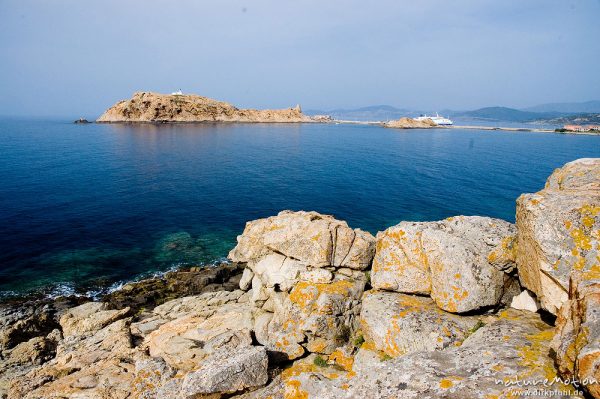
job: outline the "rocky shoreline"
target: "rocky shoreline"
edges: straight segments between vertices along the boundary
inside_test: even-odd
[[[578,397],[600,397],[600,393],[600,330],[600,159],[580,159],[554,171],[541,192],[522,195],[517,201],[516,224],[486,217],[460,216],[432,222],[402,222],[374,236],[330,216],[312,212],[284,211],[275,216],[249,222],[229,255],[231,263],[205,269],[189,268],[129,284],[97,301],[74,297],[11,302],[0,305],[0,397],[15,398],[332,398],[505,398],[527,393],[531,397],[546,397],[550,391]]]

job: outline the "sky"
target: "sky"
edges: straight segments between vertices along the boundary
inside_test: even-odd
[[[428,0],[410,1],[388,0],[271,0],[0,0],[0,115],[51,115],[95,118],[118,100],[128,98],[136,91],[172,92],[178,89],[252,108],[284,108],[300,103],[304,109],[332,109],[384,104],[417,110],[473,109],[485,106],[525,107],[548,102],[574,102],[600,99],[600,0]]]

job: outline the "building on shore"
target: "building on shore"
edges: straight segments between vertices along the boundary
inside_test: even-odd
[[[581,132],[586,132],[594,130],[595,131],[600,131],[600,125],[564,125],[563,129],[568,131]]]

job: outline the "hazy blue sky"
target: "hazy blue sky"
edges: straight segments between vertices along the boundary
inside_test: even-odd
[[[421,0],[417,1],[313,0],[280,1],[191,0],[0,0],[0,115],[60,115],[96,117],[109,106],[139,90],[169,92],[178,89],[224,100],[245,107],[286,107],[300,102],[304,107],[325,109],[382,104],[419,109],[466,109],[492,105],[522,107],[541,103],[600,99],[600,0]]]

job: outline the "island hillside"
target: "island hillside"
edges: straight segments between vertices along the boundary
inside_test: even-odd
[[[107,110],[96,121],[101,123],[116,122],[228,122],[283,123],[314,122],[311,118],[303,114],[299,105],[293,108],[273,110],[240,109],[228,103],[193,94],[161,94],[149,92],[135,92],[131,99],[119,101]]]
[[[174,399],[225,398],[249,399],[432,398],[590,397],[600,398],[600,244],[600,159],[579,159],[556,170],[540,192],[520,195],[516,204],[516,223],[480,216],[457,216],[438,221],[418,222],[405,221],[373,235],[328,215],[302,211],[282,211],[277,215],[248,222],[229,255],[230,262],[217,267],[188,268],[126,285],[95,302],[82,296],[0,304],[0,398]]]

